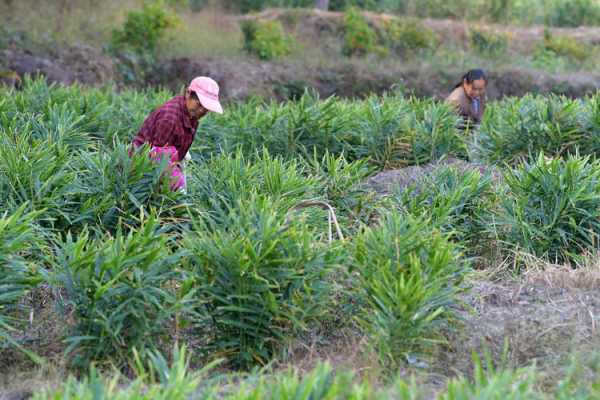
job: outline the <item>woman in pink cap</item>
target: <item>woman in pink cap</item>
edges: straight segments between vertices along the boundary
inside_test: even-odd
[[[206,77],[198,77],[193,79],[183,95],[176,96],[155,110],[147,117],[138,133],[133,140],[133,144],[136,148],[147,142],[152,148],[151,156],[155,159],[159,159],[163,156],[169,157],[172,180],[171,186],[172,190],[181,190],[185,188],[185,177],[180,164],[187,156],[195,135],[199,120],[210,111],[220,113],[224,113],[219,100],[219,86],[213,79]]]

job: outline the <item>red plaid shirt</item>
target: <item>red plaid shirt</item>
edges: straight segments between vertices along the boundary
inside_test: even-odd
[[[182,96],[176,96],[158,108],[149,115],[144,122],[140,130],[133,140],[134,146],[138,147],[146,143],[152,146],[173,146],[177,149],[179,161],[183,160],[193,142],[198,124],[198,120],[193,120],[189,115],[185,103],[185,98]]]

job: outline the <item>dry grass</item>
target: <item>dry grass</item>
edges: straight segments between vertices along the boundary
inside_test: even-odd
[[[335,370],[352,370],[358,376],[367,378],[371,382],[377,381],[382,372],[375,353],[369,350],[368,344],[369,338],[352,329],[346,329],[335,333],[335,337],[325,339],[319,334],[311,334],[307,337],[294,343],[287,351],[287,356],[275,365],[276,369],[285,370],[291,366],[295,369],[302,372],[308,372],[315,368],[320,362],[329,362]]]
[[[87,0],[78,1],[68,0],[40,1],[30,0],[0,2],[0,20],[3,26],[26,32],[36,41],[45,41],[71,44],[81,42],[102,46],[109,39],[111,30],[123,22],[127,11],[138,8],[143,4],[143,0],[106,0],[99,3],[95,1]]]
[[[238,22],[232,16],[228,15],[221,9],[217,7],[211,7],[196,13],[187,12],[179,15],[181,22],[173,34],[173,38],[164,46],[162,56],[169,57],[185,57],[220,56],[232,57],[239,56],[243,45],[242,34]]]
[[[105,0],[100,3],[89,0],[74,1],[68,0],[45,1],[21,0],[7,3],[0,1],[0,23],[10,29],[27,32],[33,41],[53,45],[58,43],[69,45],[84,43],[100,47],[104,46],[110,39],[111,31],[122,26],[128,11],[140,9],[144,2],[143,0]],[[164,57],[181,56],[199,57],[206,56],[233,56],[241,53],[242,37],[238,22],[216,5],[196,13],[184,8],[175,11],[180,23],[171,33],[162,48]]]
[[[588,256],[583,263],[576,268],[570,265],[561,265],[553,264],[537,260],[530,262],[524,275],[526,281],[532,284],[541,284],[553,289],[586,290],[595,290],[600,289],[600,255]]]

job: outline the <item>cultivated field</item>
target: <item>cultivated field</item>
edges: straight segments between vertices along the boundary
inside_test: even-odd
[[[600,97],[569,98],[525,96],[492,103],[479,130],[458,131],[456,116],[445,103],[406,97],[400,92],[361,100],[319,99],[306,93],[296,102],[265,103],[258,100],[228,105],[226,114],[202,120],[187,167],[188,193],[171,193],[162,174],[167,166],[154,164],[144,152],[128,156],[129,142],[148,113],[173,95],[165,91],[49,86],[44,80],[24,80],[22,90],[0,89],[0,380],[7,395],[45,399],[179,399],[194,398],[237,399],[361,399],[384,398],[415,399],[591,399],[598,398],[597,324],[600,313],[598,257],[600,224]]]

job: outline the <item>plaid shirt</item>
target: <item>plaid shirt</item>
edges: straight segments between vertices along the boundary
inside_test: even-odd
[[[176,96],[154,111],[147,117],[138,133],[133,140],[133,144],[137,147],[147,143],[153,146],[163,147],[164,146],[173,146],[177,149],[179,161],[183,160],[192,144],[196,131],[198,125],[198,121],[191,118],[188,113],[185,104],[185,98],[182,96]]]

